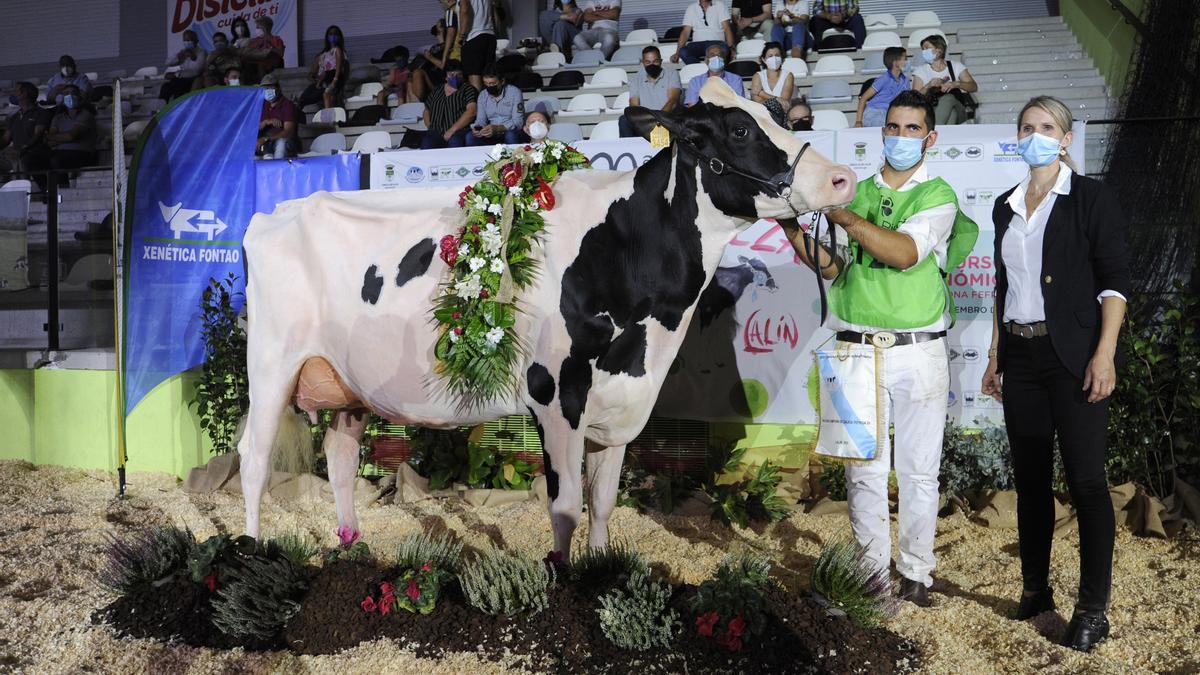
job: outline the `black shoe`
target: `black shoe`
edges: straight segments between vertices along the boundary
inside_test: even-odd
[[[910,602],[920,607],[930,607],[932,603],[929,598],[927,588],[923,583],[902,577],[899,588],[898,597],[902,600]]]
[[[1108,636],[1110,631],[1110,624],[1103,611],[1096,611],[1074,615],[1067,627],[1066,632],[1060,644],[1067,647],[1083,652],[1088,652],[1097,644]]]
[[[1020,601],[1019,606],[1014,617],[1015,620],[1022,621],[1035,617],[1047,611],[1052,611],[1056,608],[1053,598],[1053,588],[1047,587],[1030,595],[1023,594]]]

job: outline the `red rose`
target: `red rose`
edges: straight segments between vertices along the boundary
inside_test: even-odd
[[[453,267],[457,260],[459,247],[459,240],[453,236],[448,234],[443,237],[440,241],[440,257],[448,266]]]
[[[539,177],[537,179],[539,185],[535,192],[535,197],[540,208],[547,211],[552,210],[557,202],[550,186],[543,178]]]
[[[472,233],[477,234],[481,231],[478,225],[471,225],[470,229]]]
[[[719,615],[714,611],[709,611],[697,618],[695,623],[699,634],[703,636],[709,636],[713,635],[713,630],[715,625],[719,619]]]
[[[745,630],[745,619],[740,615],[739,615],[729,622],[728,629],[729,634],[733,637],[738,637],[742,636]]]
[[[381,615],[385,615],[389,613],[391,608],[395,601],[395,596],[389,592],[389,593],[383,596],[379,604],[379,608]]]
[[[386,597],[389,594],[393,593],[393,585],[387,582],[380,583],[380,593]]]
[[[415,580],[410,580],[405,590],[405,594],[409,597],[411,601],[415,603],[419,600],[421,593],[419,586]]]
[[[463,328],[461,327],[455,327],[453,330],[456,335],[462,335],[463,333]]]
[[[502,167],[501,174],[502,185],[507,188],[511,188],[520,183],[523,173],[521,165],[515,161]]]
[[[419,569],[423,572],[427,572],[431,570],[431,561],[428,561]]]
[[[468,185],[460,194],[458,203],[460,208],[464,207],[467,199],[471,194],[473,190],[473,187]]]
[[[360,606],[365,612],[370,613],[375,611],[377,607],[376,603],[373,597],[369,596],[365,597],[360,604]]]
[[[525,151],[529,151],[532,150],[532,146],[530,145],[525,145],[524,148]]]
[[[216,588],[217,575],[215,571],[209,575],[205,577],[204,582],[210,592],[215,592]]]
[[[452,319],[457,320],[461,319],[462,315],[461,316],[461,312],[456,311],[452,313]]]
[[[489,292],[486,288],[481,290],[479,298],[486,299],[489,297]]]

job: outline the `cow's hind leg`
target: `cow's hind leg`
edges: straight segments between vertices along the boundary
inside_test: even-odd
[[[252,377],[250,381],[250,406],[248,411],[246,427],[238,446],[240,458],[240,473],[246,513],[246,534],[257,539],[260,534],[260,516],[261,502],[271,474],[271,454],[281,418],[290,397],[292,385],[290,379],[285,384],[275,381],[264,383]]]
[[[358,524],[354,503],[354,486],[359,464],[360,440],[366,425],[367,415],[366,411],[360,409],[351,411],[341,410],[336,412],[331,425],[326,432],[323,443],[323,450],[326,456],[329,478],[334,494],[338,525],[358,531]]]
[[[550,501],[549,509],[554,539],[554,552],[561,554],[564,562],[569,561],[572,536],[579,522],[582,512],[582,498],[583,458],[585,441],[582,431],[573,429],[567,421],[559,415],[546,411],[541,418],[532,411],[543,444],[544,473],[547,479],[547,490]]]
[[[588,546],[593,549],[607,546],[609,542],[608,522],[617,500],[619,483],[625,450],[625,446],[607,447],[599,446],[589,441],[587,445],[587,475],[589,499],[589,517]]]

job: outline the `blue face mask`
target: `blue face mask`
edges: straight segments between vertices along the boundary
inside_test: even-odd
[[[15,95],[10,95],[8,99],[8,100],[11,105],[15,106],[19,105],[19,100],[17,96]]]
[[[462,83],[462,77],[457,75],[453,75],[451,76],[447,76],[446,80],[446,84],[453,88],[457,89]]]
[[[936,51],[932,48],[928,48],[922,50],[921,54],[924,60],[931,63],[936,60]]]
[[[1033,167],[1042,167],[1051,164],[1060,155],[1061,141],[1038,133],[1034,133],[1019,140],[1017,148],[1018,152],[1026,163]]]
[[[710,72],[719,72],[724,69],[725,63],[723,57],[715,56],[708,60],[708,68]]]
[[[276,98],[276,90],[272,88],[264,91],[265,100],[269,102],[273,102]]]
[[[327,40],[328,44],[332,45],[336,45],[339,43],[339,39],[337,35],[328,35]]]
[[[884,136],[884,156],[888,164],[898,171],[908,170],[920,162],[924,155],[923,141],[929,136],[921,138],[914,138],[898,136]]]
[[[69,109],[73,109],[75,106],[75,97],[72,95],[65,95],[63,98],[63,104]]]

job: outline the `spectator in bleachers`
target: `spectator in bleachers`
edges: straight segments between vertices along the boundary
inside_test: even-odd
[[[277,74],[268,74],[263,79],[261,84],[265,89],[265,98],[261,112],[258,139],[258,154],[269,158],[280,159],[296,155],[298,149],[297,132],[297,121],[300,117],[300,113],[294,104],[283,95]]]
[[[18,82],[10,101],[20,109],[8,117],[7,126],[0,140],[0,175],[15,172],[31,172],[34,181],[45,191],[45,175],[36,173],[48,169],[50,150],[46,143],[46,133],[51,120],[50,113],[37,105],[38,88],[28,82]]]
[[[49,160],[50,168],[62,170],[74,169],[97,164],[96,147],[97,134],[95,117],[92,111],[88,109],[82,91],[74,85],[67,85],[63,91],[63,106],[52,120],[46,135],[47,144],[51,149]]]
[[[460,15],[459,0],[440,0],[445,10],[443,17],[433,28],[431,32],[437,40],[437,44],[426,52],[426,57],[440,69],[444,67],[445,62],[450,59],[461,59],[461,53],[463,40],[460,24]]]
[[[248,84],[257,84],[263,76],[282,66],[286,46],[281,37],[272,34],[274,22],[270,17],[265,15],[254,19],[256,36],[252,38],[241,51],[242,70]]]
[[[731,20],[735,29],[735,36],[739,39],[753,39],[760,31],[765,38],[769,38],[772,34],[774,23],[772,11],[772,3],[761,0],[732,0],[731,13]]]
[[[683,20],[683,27],[678,40],[676,53],[671,56],[671,62],[678,63],[681,59],[687,64],[697,63],[704,59],[710,47],[714,45],[723,45],[727,52],[735,42],[728,9],[722,0],[698,0],[686,9]]]
[[[813,127],[813,113],[811,107],[805,98],[800,97],[792,100],[787,112],[787,128],[793,131],[811,131]]]
[[[551,123],[551,115],[548,109],[543,104],[539,103],[535,109],[526,115],[523,130],[526,136],[534,143],[539,143],[545,140],[549,132],[549,128]]]
[[[769,100],[777,100],[783,110],[792,98],[794,87],[794,80],[793,73],[782,71],[783,51],[783,45],[778,42],[773,41],[765,44],[759,60],[763,67],[752,80],[752,99],[760,103],[766,104]]]
[[[923,93],[928,97],[935,110],[936,124],[959,124],[965,122],[967,118],[966,108],[954,93],[956,90],[969,93],[978,92],[978,85],[964,65],[947,59],[947,43],[941,35],[933,34],[921,41],[922,55],[926,62],[913,70],[913,88]]]
[[[463,147],[471,124],[476,116],[478,92],[465,78],[462,64],[454,59],[446,63],[446,83],[434,89],[425,98],[424,122],[427,129],[421,144],[421,149],[427,149],[451,147]]]
[[[709,77],[718,77],[724,80],[738,96],[744,96],[744,89],[741,77],[725,70],[725,64],[728,51],[725,45],[720,43],[714,43],[707,48],[705,61],[708,67],[708,71],[692,78],[688,84],[684,104],[689,107],[699,102],[699,95],[701,89]]]
[[[679,106],[682,94],[682,88],[678,72],[673,68],[664,68],[661,53],[656,45],[648,45],[642,51],[641,68],[629,81],[630,105],[665,111],[673,111]],[[633,137],[638,135],[623,113],[618,121],[621,137]]]
[[[882,127],[886,119],[888,109],[892,101],[902,92],[912,88],[912,82],[904,71],[908,55],[903,47],[889,47],[884,50],[883,57],[884,64],[888,71],[878,76],[859,98],[855,127]]]
[[[525,142],[526,138],[521,130],[524,113],[523,95],[520,89],[507,83],[494,62],[486,68],[483,75],[483,83],[486,89],[478,96],[476,116],[470,132],[465,136],[466,146],[493,145],[498,143],[515,144]]]
[[[552,51],[561,51],[569,57],[575,36],[581,31],[579,26],[582,21],[583,14],[573,0],[555,0],[554,7],[543,11],[539,15],[539,33],[545,45]]]
[[[349,74],[349,64],[346,54],[344,37],[339,25],[330,25],[326,31],[323,49],[315,58],[309,72],[312,83],[301,93],[297,103],[300,108],[316,103],[321,102],[324,108],[330,108],[340,104],[344,97],[344,87]]]
[[[457,29],[451,30],[447,28],[446,20],[452,17],[453,25],[457,27],[458,15],[457,1],[443,0],[443,5],[447,7],[445,18],[438,21],[431,29],[431,33],[438,40],[436,44],[426,50],[415,59],[408,69],[410,74],[408,85],[410,101],[422,101],[433,88],[442,85],[445,79],[444,66],[447,59],[458,59],[461,51],[461,45],[455,44],[449,51],[450,56],[443,57],[447,52],[446,45],[452,41],[457,40]]]
[[[67,86],[75,86],[86,96],[90,96],[92,84],[85,74],[78,72],[74,59],[69,55],[62,55],[59,60],[60,69],[47,81],[47,92],[45,100],[61,105],[64,91]]]
[[[407,48],[398,48],[392,68],[382,81],[383,89],[376,95],[375,103],[379,105],[387,105],[391,95],[396,95],[398,104],[410,102],[410,84],[412,80],[412,73],[409,67]]]
[[[810,15],[808,11],[810,0],[801,0],[794,2],[780,1],[776,17],[777,21],[770,35],[771,40],[781,43],[785,51],[790,51],[790,56],[805,59],[809,50],[813,45],[813,38],[809,30]]]
[[[199,89],[218,85],[224,82],[224,73],[231,68],[240,67],[240,57],[237,49],[230,45],[228,38],[223,32],[216,32],[213,37],[213,51],[208,54],[203,73],[193,85],[193,89]]]
[[[485,68],[495,62],[497,41],[495,33],[495,24],[491,0],[460,0],[460,24],[467,37],[462,46],[461,66],[472,88],[477,92],[482,89],[482,75]]]
[[[864,20],[859,10],[858,0],[814,0],[811,11],[810,30],[815,39],[815,44],[819,45],[822,33],[831,28],[837,28],[851,31],[854,35],[857,48],[861,48],[866,36],[866,28]]]
[[[165,77],[167,81],[160,87],[159,98],[168,101],[191,90],[196,78],[202,73],[209,54],[199,46],[197,34],[191,30],[186,30],[183,35],[183,48],[165,63],[169,67],[179,67],[179,72],[167,73]]]
[[[239,67],[231,67],[224,72],[222,82],[227,86],[239,86],[242,84],[241,79],[241,71]]]
[[[621,11],[621,0],[583,0],[577,4],[583,15],[583,22],[590,25],[575,36],[573,46],[576,51],[591,49],[598,42],[605,59],[609,59],[619,46],[619,18]]]
[[[243,49],[248,46],[251,40],[251,33],[247,21],[241,17],[237,17],[233,22],[231,26],[232,42],[232,46],[239,50]]]

